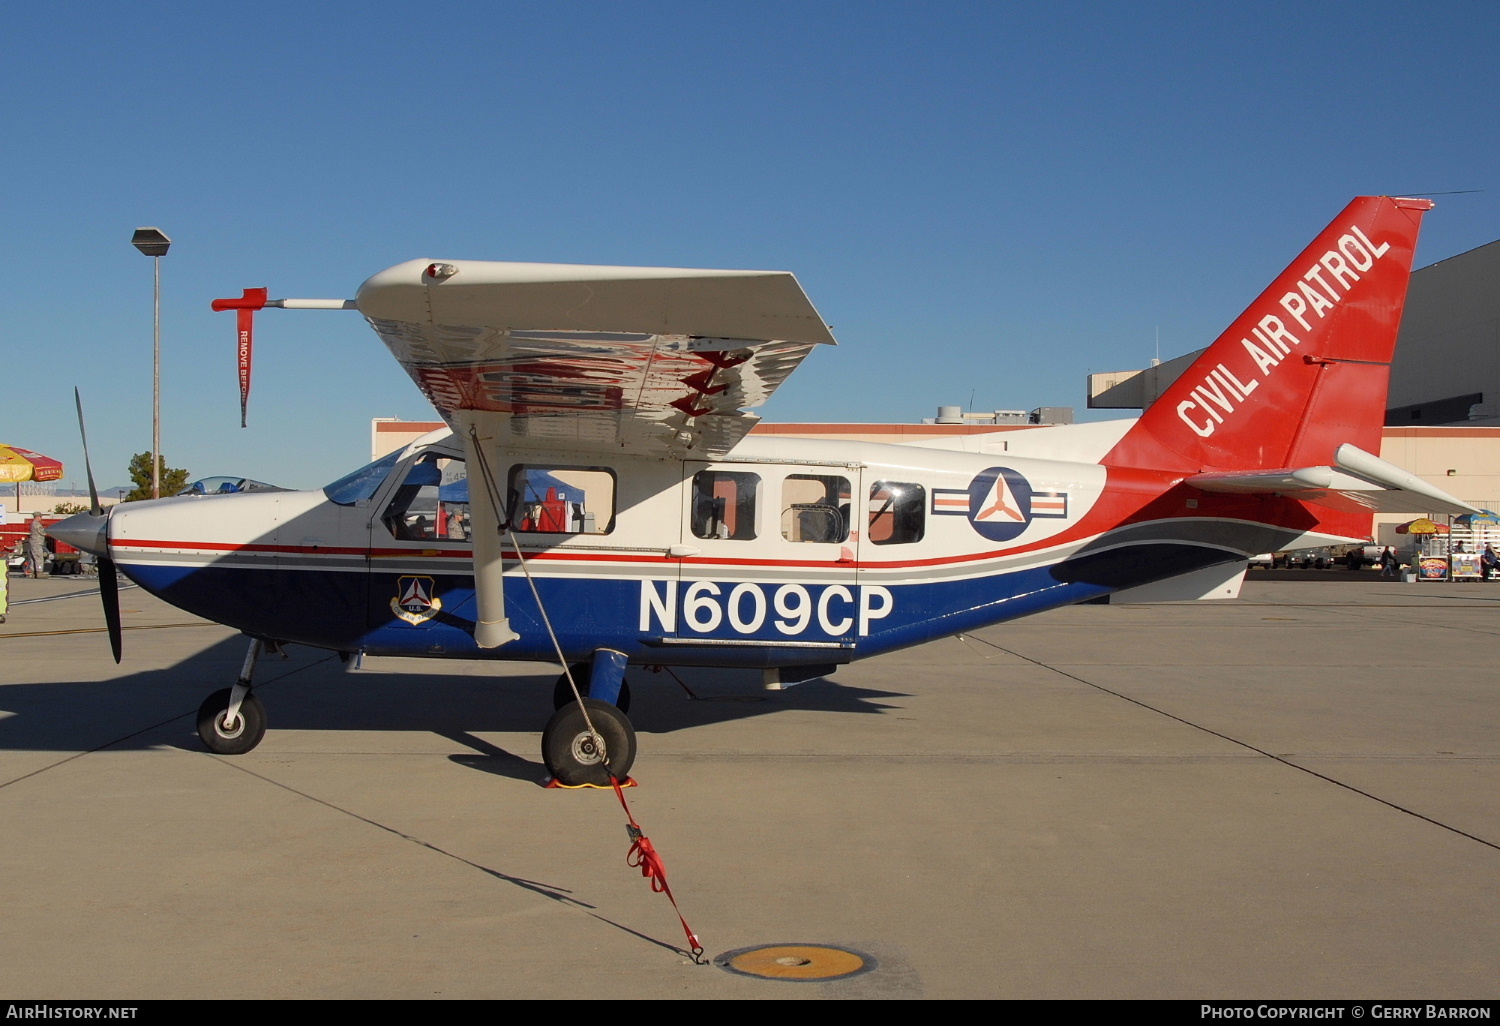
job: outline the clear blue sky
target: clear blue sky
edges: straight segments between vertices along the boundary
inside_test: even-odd
[[[0,45],[6,224],[0,342],[7,377],[0,438],[64,459],[72,482],[84,481],[70,388],[83,390],[100,485],[123,483],[129,454],[150,448],[151,262],[128,245],[136,225],[160,225],[175,241],[163,265],[163,454],[196,477],[232,472],[299,487],[320,485],[366,460],[371,416],[432,417],[431,409],[357,314],[271,311],[260,317],[249,429],[239,429],[232,315],[210,313],[209,300],[263,284],[276,296],[351,297],[364,277],[407,258],[456,258],[793,270],[842,343],[814,355],[762,412],[770,420],[917,421],[943,402],[984,409],[1083,404],[1087,372],[1144,366],[1159,330],[1163,358],[1207,344],[1354,194],[1485,191],[1438,197],[1417,256],[1421,266],[1500,238],[1500,7],[1492,3],[442,3],[80,3],[7,5]]]

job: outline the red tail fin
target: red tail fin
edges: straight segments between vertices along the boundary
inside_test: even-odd
[[[1106,465],[1189,471],[1267,469],[1332,464],[1334,449],[1347,441],[1370,453],[1379,453],[1389,373],[1422,215],[1434,205],[1428,200],[1362,196],[1354,200],[1233,324],[1177,379],[1103,460]]]

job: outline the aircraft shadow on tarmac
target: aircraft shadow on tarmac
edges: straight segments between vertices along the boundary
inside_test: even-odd
[[[430,673],[369,668],[349,673],[333,654],[293,646],[288,660],[262,658],[255,688],[267,710],[269,739],[279,730],[330,731],[424,731],[447,738],[475,751],[451,758],[481,771],[534,780],[545,773],[530,743],[523,758],[474,735],[487,732],[539,732],[552,713],[552,691],[557,671],[520,675],[502,663],[503,676],[444,672],[436,661]],[[245,641],[234,637],[207,647],[171,667],[102,680],[0,685],[0,751],[45,751],[142,750],[166,746],[201,752],[195,728],[196,708],[209,693],[232,684],[241,666]],[[788,710],[878,714],[892,707],[882,700],[906,697],[903,693],[857,688],[819,679],[784,691],[764,691],[757,671],[677,668],[676,673],[697,697],[691,697],[671,675],[632,667],[627,675],[632,694],[630,716],[639,734],[662,734]]]

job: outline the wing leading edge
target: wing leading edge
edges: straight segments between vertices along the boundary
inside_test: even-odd
[[[355,303],[400,363],[450,424],[460,410],[492,414],[488,422],[502,425],[502,444],[647,455],[721,454],[734,446],[759,418],[742,410],[763,403],[816,345],[836,342],[791,273],[463,261],[415,261],[397,265],[370,278],[359,289]]]

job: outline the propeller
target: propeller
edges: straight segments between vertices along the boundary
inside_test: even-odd
[[[109,558],[107,539],[107,517],[100,503],[91,469],[84,418],[79,391],[75,386],[75,400],[84,454],[86,474],[91,502],[89,525],[76,525],[86,531],[91,529],[94,536],[95,547],[81,546],[96,555],[101,598],[113,656],[116,663],[121,662],[122,636],[118,590],[118,574],[113,560]],[[64,522],[69,525],[76,517]]]

